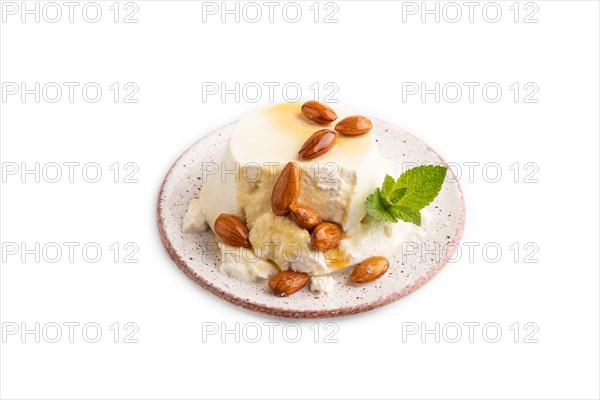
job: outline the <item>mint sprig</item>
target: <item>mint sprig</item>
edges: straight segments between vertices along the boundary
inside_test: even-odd
[[[427,206],[437,197],[444,181],[447,171],[447,167],[427,165],[413,168],[406,171],[396,180],[387,174],[381,187],[376,189],[364,202],[364,207],[369,215],[381,221],[396,222],[402,220],[420,226],[421,222],[420,210]]]

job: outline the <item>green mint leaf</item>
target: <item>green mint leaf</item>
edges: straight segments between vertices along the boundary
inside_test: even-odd
[[[391,222],[397,222],[397,218],[390,214],[382,199],[381,191],[378,187],[375,192],[367,197],[364,204],[366,210],[369,215],[379,220]]]
[[[394,190],[391,198],[391,202],[394,204],[398,203],[406,193],[408,189],[404,188],[399,188]]]
[[[421,224],[421,216],[420,212],[403,206],[399,206],[401,207],[396,207],[388,209],[389,213],[396,218],[408,222],[410,222],[418,226],[422,225]]]
[[[395,188],[395,183],[396,183],[395,179],[391,176],[390,175],[386,175],[384,179],[384,181],[381,188],[381,191],[383,195],[388,197],[391,195]]]
[[[369,215],[381,221],[394,222],[401,220],[420,226],[421,222],[420,210],[430,204],[437,196],[443,184],[447,171],[445,166],[420,166],[406,171],[396,181],[387,174],[381,188],[377,188],[365,201],[364,206]]]
[[[394,202],[392,198],[395,185],[395,179],[389,175],[386,175],[380,191],[380,197],[386,208],[392,206]]]
[[[442,186],[447,172],[447,168],[440,166],[420,166],[406,171],[396,180],[395,188],[406,188],[406,192],[399,202],[394,204],[397,206],[403,206],[418,211],[430,204],[437,196]]]

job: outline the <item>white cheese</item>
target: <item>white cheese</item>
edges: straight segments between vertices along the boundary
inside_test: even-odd
[[[208,225],[204,216],[202,201],[198,199],[193,199],[188,206],[188,208],[183,220],[183,226],[182,231],[185,233],[197,233],[208,229]]]
[[[316,131],[325,128],[333,129],[333,124],[324,126],[313,123],[302,116],[300,103],[284,103],[248,115],[237,123],[227,147],[219,163],[204,167],[203,175],[210,175],[200,191],[197,199],[191,201],[183,221],[183,232],[192,233],[214,227],[215,220],[222,213],[237,215],[246,223],[254,250],[242,249],[220,244],[222,255],[221,272],[248,282],[267,278],[281,270],[293,270],[311,274],[311,289],[320,293],[329,293],[335,283],[332,278],[322,276],[377,255],[390,258],[400,252],[403,242],[423,241],[427,231],[407,222],[387,223],[375,220],[368,216],[363,205],[365,198],[382,184],[386,171],[391,171],[390,166],[379,156],[373,132],[355,137],[337,136],[336,144],[331,150],[315,159],[306,161],[298,159],[298,151],[309,136]],[[312,248],[309,231],[299,228],[288,216],[277,216],[272,213],[270,202],[273,186],[284,166],[291,161],[296,162],[303,171],[298,203],[314,208],[325,221],[335,222],[342,226],[345,234],[338,248],[325,254]],[[336,105],[334,108],[340,120],[354,114]],[[425,223],[429,218],[425,209],[421,216]],[[247,257],[236,256],[236,252],[247,252]]]
[[[211,174],[198,195],[202,203],[202,215],[212,229],[217,216],[222,213],[239,214],[242,204],[238,203],[237,188],[241,181],[248,180],[248,176],[236,172],[250,166],[257,166],[268,171],[268,176],[262,176],[261,180],[274,178],[281,169],[291,160],[297,163],[317,181],[312,187],[306,186],[301,194],[301,199],[317,203],[308,205],[318,208],[328,217],[342,225],[345,231],[357,224],[365,215],[363,204],[366,197],[381,184],[385,175],[384,164],[379,155],[374,136],[372,132],[356,137],[346,137],[338,134],[335,146],[328,152],[312,160],[299,160],[298,151],[309,136],[317,130],[334,127],[315,124],[302,116],[300,103],[283,103],[251,114],[243,118],[237,123],[228,145],[220,162],[211,169]],[[336,105],[335,109],[340,119],[354,114]]]
[[[425,232],[423,228],[408,222],[400,221],[396,223],[379,221],[368,216],[358,225],[346,233],[346,237],[340,241],[340,249],[348,258],[348,264],[351,265],[359,263],[373,256],[383,256],[389,259],[401,252],[404,243],[409,242],[414,243],[421,240],[425,236]],[[426,210],[422,210],[422,217],[423,221],[427,221],[431,216]]]
[[[219,243],[219,247],[221,251],[221,260],[220,271],[227,275],[246,282],[254,282],[263,279],[269,278],[277,273],[278,269],[274,267],[271,263],[260,258],[250,249],[230,246],[223,243]]]
[[[317,277],[311,277],[310,282],[310,287],[311,291],[316,292],[322,295],[330,295],[334,290],[335,285],[335,281],[332,277],[326,276],[319,276]]]

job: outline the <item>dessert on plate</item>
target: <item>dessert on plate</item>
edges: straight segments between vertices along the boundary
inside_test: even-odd
[[[191,200],[183,220],[183,233],[192,234],[210,229],[215,233],[221,255],[220,272],[240,280],[264,285],[276,296],[287,296],[305,287],[320,294],[333,295],[334,279],[330,276],[340,270],[353,268],[348,284],[363,285],[384,278],[390,264],[388,260],[400,251],[402,243],[423,240],[428,233],[420,225],[432,217],[427,207],[439,193],[446,174],[446,167],[430,165],[420,166],[403,171],[380,157],[370,119],[336,105],[334,109],[322,103],[310,101],[304,103],[287,103],[275,105],[246,116],[237,123],[219,163],[203,163],[203,176],[208,176],[197,197]]]

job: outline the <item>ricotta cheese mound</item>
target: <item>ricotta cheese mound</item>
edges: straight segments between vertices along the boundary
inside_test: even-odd
[[[183,221],[183,232],[192,233],[214,228],[215,219],[223,213],[236,215],[246,224],[253,249],[243,249],[247,257],[237,257],[231,250],[236,248],[220,243],[222,262],[220,269],[223,273],[241,280],[254,281],[267,278],[282,270],[291,270],[308,273],[311,277],[326,275],[375,255],[390,257],[397,252],[401,243],[417,234],[420,228],[408,223],[391,224],[375,220],[367,216],[363,203],[368,195],[381,185],[388,169],[379,154],[373,132],[354,137],[338,135],[334,147],[313,160],[299,160],[298,152],[308,137],[319,129],[333,129],[335,122],[328,126],[318,125],[302,116],[301,103],[285,103],[272,106],[246,116],[237,123],[221,160],[213,164],[203,163],[203,176],[208,176],[196,199],[191,201]],[[309,232],[299,227],[287,216],[276,216],[271,209],[271,194],[273,187],[283,168],[290,160],[299,165],[302,171],[300,194],[297,203],[306,205],[317,211],[324,221],[335,222],[341,226],[346,234],[337,249],[325,253],[313,249]],[[314,285],[318,292],[328,291],[332,284],[329,279],[316,279]],[[336,105],[335,109],[339,120],[356,114]]]

